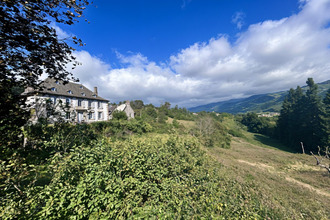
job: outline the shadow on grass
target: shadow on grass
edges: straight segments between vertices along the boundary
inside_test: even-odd
[[[261,143],[278,149],[284,151],[292,153],[300,153],[284,145],[279,141],[275,139],[271,138],[267,136],[258,134],[254,134],[254,138],[255,140],[260,142]]]

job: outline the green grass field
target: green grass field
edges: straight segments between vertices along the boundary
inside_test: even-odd
[[[229,175],[234,179],[245,184],[249,184],[254,191],[259,195],[261,201],[267,206],[279,210],[288,219],[330,219],[330,211],[329,207],[330,201],[330,176],[326,170],[320,167],[316,166],[316,160],[310,155],[305,155],[291,152],[284,146],[272,139],[262,135],[250,133],[241,129],[240,130],[242,137],[233,137],[230,149],[216,148],[205,148],[208,154],[223,165],[227,170]],[[230,129],[234,129],[238,126],[232,119],[225,119],[224,124]]]

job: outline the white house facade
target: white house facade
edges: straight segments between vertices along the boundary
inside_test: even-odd
[[[41,118],[48,118],[55,122],[59,118],[67,121],[79,123],[85,122],[88,123],[99,121],[105,121],[109,120],[109,110],[108,103],[109,101],[99,96],[98,95],[97,87],[94,87],[94,91],[89,90],[88,88],[81,84],[69,82],[70,83],[65,84],[61,81],[49,78],[47,78],[41,85],[45,88],[37,92],[29,88],[24,92],[29,95],[27,99],[27,103],[30,107],[31,111],[31,120],[34,122]]]

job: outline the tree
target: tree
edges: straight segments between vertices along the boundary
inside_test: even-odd
[[[303,106],[303,111],[301,119],[300,119],[302,123],[300,127],[301,129],[301,141],[306,145],[309,150],[316,150],[317,146],[321,146],[322,131],[322,127],[321,123],[322,121],[321,117],[322,113],[322,104],[320,96],[318,94],[318,86],[314,82],[312,78],[308,78],[308,80],[306,81],[308,88],[306,92],[304,105]]]
[[[305,95],[299,86],[296,90],[290,89],[290,90],[283,103],[280,116],[277,125],[280,140],[295,149],[300,151],[300,144],[303,143],[307,152],[315,150],[324,143],[323,139],[326,128],[324,128],[324,118],[322,118],[324,114],[324,108],[318,93],[318,86],[314,82],[312,78],[308,78],[306,82],[308,87]]]
[[[1,82],[0,85],[0,137],[0,159],[6,158],[8,153],[10,153],[10,149],[21,145],[23,139],[21,127],[25,124],[29,117],[29,113],[20,107],[25,103],[24,99],[20,99],[20,90],[15,90],[16,87],[13,87],[5,82]]]
[[[288,144],[291,146],[298,146],[297,143],[299,144],[300,137],[298,137],[300,132],[299,131],[301,127],[301,116],[303,111],[304,97],[301,87],[298,86],[295,90],[291,88],[288,94],[283,102],[282,107],[279,118],[277,123],[277,127],[279,132],[279,139],[283,142]]]
[[[195,133],[205,146],[210,147],[215,147],[215,146],[219,147],[226,148],[230,147],[230,143],[231,139],[229,135],[228,136],[228,132],[224,126],[209,114],[208,114],[204,116],[199,116],[198,120],[196,122],[196,129]]]
[[[322,117],[322,127],[323,133],[322,142],[322,146],[330,146],[330,89],[329,89],[326,94],[326,95],[323,100],[324,106],[324,111]]]
[[[144,104],[142,100],[135,100],[130,102],[131,107],[135,110],[138,110],[139,108],[139,110],[143,108],[144,106]]]
[[[73,48],[66,41],[70,39],[59,39],[55,29],[53,23],[71,25],[78,21],[77,19],[82,16],[82,13],[86,6],[90,4],[88,0],[0,0],[0,95],[1,93],[0,101],[1,105],[0,112],[0,128],[6,132],[2,135],[9,137],[12,133],[19,133],[19,128],[28,120],[28,114],[20,108],[25,105],[25,97],[20,94],[15,93],[15,88],[23,89],[29,87],[36,89],[40,89],[40,77],[44,72],[49,77],[66,82],[73,78],[71,73],[66,68],[66,64],[73,63],[74,66],[78,64],[72,54]],[[73,35],[71,42],[78,45],[83,45],[81,40]],[[7,138],[7,140],[0,140],[1,144],[11,145],[12,141]]]
[[[130,104],[134,111],[136,116],[140,116],[141,118],[141,112],[144,107],[144,104],[142,100],[133,100],[135,101],[131,101]]]
[[[169,102],[164,102],[166,103],[162,104],[161,105],[159,108],[159,113],[162,113],[164,115],[168,116],[168,115],[171,105]]]

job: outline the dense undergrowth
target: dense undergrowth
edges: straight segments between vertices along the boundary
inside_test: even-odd
[[[37,183],[26,188],[23,196],[13,190],[12,194],[16,194],[16,198],[11,196],[5,196],[1,203],[2,209],[1,215],[3,219],[18,218],[25,219],[36,218],[50,219],[69,218],[75,219],[124,218],[166,218],[164,219],[203,217],[211,218],[248,217],[264,218],[269,217],[274,217],[274,212],[261,205],[256,196],[252,194],[248,187],[229,180],[219,166],[213,164],[200,148],[200,142],[195,138],[190,136],[168,135],[150,135],[141,137],[132,137],[128,139],[109,142],[105,139],[94,140],[89,146],[78,146],[71,148],[69,152],[63,153],[56,153],[42,166],[34,169],[40,174],[39,179],[47,179],[47,184]]]
[[[11,152],[1,149],[7,156],[1,158],[0,175],[0,219],[78,219],[151,218],[171,219],[176,218],[184,219],[199,218],[279,218],[278,212],[264,205],[249,185],[237,182],[228,176],[225,168],[206,155],[202,149],[204,147],[227,147],[230,141],[226,128],[221,125],[221,118],[214,115],[197,116],[193,126],[189,129],[177,123],[160,123],[155,120],[116,120],[101,123],[76,125],[64,124],[52,125],[39,124],[25,128],[25,134],[28,138],[23,149]]]

